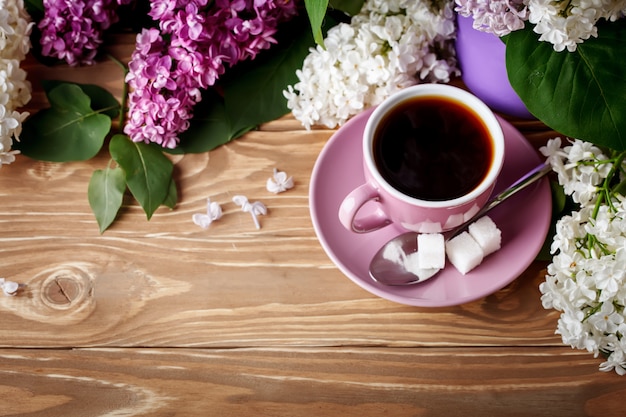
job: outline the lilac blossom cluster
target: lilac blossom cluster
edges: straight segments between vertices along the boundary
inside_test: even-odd
[[[217,0],[213,2],[206,0],[153,0],[151,4],[150,16],[159,23],[159,28],[145,29],[137,36],[136,48],[132,56],[126,80],[130,88],[128,120],[123,130],[135,142],[156,143],[166,148],[175,148],[179,141],[178,135],[188,129],[194,105],[201,100],[201,90],[213,85],[227,68],[243,60],[255,58],[258,53],[276,42],[274,37],[279,23],[292,17],[297,13],[295,1],[291,0]]]
[[[460,14],[464,16],[472,16],[474,20],[474,28],[480,30],[492,33],[498,36],[503,36],[513,31],[522,29],[528,17],[528,11],[524,0],[455,0],[457,6],[455,10]]]
[[[601,19],[614,21],[623,17],[626,10],[626,0],[572,0],[568,1],[546,0],[527,0],[529,13],[528,19],[530,23],[534,24],[534,31],[542,36],[538,40],[552,43],[556,51],[562,51],[566,49],[571,52],[576,51],[577,45],[592,37],[598,36],[596,23]]]
[[[559,52],[566,49],[571,52],[577,50],[577,45],[592,37],[598,37],[596,23],[601,19],[613,21],[624,17],[626,10],[626,0],[571,0],[567,1],[557,0],[455,0],[456,6],[455,10],[460,14],[474,19],[474,28],[501,36],[523,28],[526,21],[534,25],[532,30],[540,36],[539,40],[551,43],[555,51]]]
[[[128,4],[133,0],[43,0],[44,10],[44,16],[38,25],[41,32],[41,39],[42,55],[63,60],[72,66],[93,64],[99,48],[103,41],[103,32],[118,20],[117,7],[124,4]]]
[[[626,197],[613,189],[613,183],[622,179],[626,168],[626,153],[603,150],[590,143],[575,139],[562,144],[560,137],[548,141],[547,145],[540,149],[558,176],[559,183],[580,209],[558,219],[551,247],[553,258],[547,269],[545,281],[539,286],[543,308],[556,310],[561,313],[557,325],[556,333],[561,335],[563,343],[593,353],[596,357],[602,354],[606,360],[599,365],[602,371],[614,371],[621,376],[626,374]]]
[[[329,30],[324,41],[324,47],[317,45],[304,60],[302,69],[295,71],[299,81],[283,92],[293,116],[308,130],[314,125],[322,125],[332,128],[343,125],[346,121],[366,108],[379,104],[389,96],[405,87],[424,82],[449,82],[451,76],[458,73],[454,48],[455,31],[453,5],[452,1],[441,2],[438,9],[425,2],[410,0],[366,0],[359,14],[352,17],[350,23],[340,23]]]
[[[33,25],[24,7],[23,0],[0,0],[0,167],[5,164],[9,164],[13,162],[18,151],[12,149],[13,141],[19,139],[23,122],[29,113],[19,111],[20,107],[26,105],[31,100],[31,85],[26,78],[26,73],[20,66],[30,48],[30,34]]]

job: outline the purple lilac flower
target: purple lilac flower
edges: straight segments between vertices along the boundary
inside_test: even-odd
[[[133,91],[129,94],[129,119],[123,130],[135,141],[155,142],[166,148],[174,148],[178,143],[177,133],[187,129],[193,106],[200,101],[200,94],[195,76],[194,55],[177,62],[176,57],[182,57],[181,48],[172,48],[173,53],[169,53],[168,46],[158,29],[143,29],[137,37],[137,45],[129,65],[129,71],[126,81]]]
[[[524,23],[528,18],[528,9],[523,0],[454,0],[457,5],[455,9],[460,15],[467,17],[471,16],[474,20],[473,25],[475,29],[494,34],[498,36],[503,36],[513,31],[523,29]]]
[[[271,47],[279,23],[296,15],[296,3],[292,0],[200,0],[152,0],[149,15],[159,23],[159,29],[147,29],[138,35],[136,49],[132,56],[126,81],[132,89],[129,95],[129,116],[123,131],[135,142],[157,143],[166,148],[175,148],[178,143],[178,135],[189,127],[189,121],[193,115],[193,106],[201,100],[200,90],[212,86],[227,68],[243,60],[255,58],[260,51]]]
[[[102,33],[117,21],[116,9],[118,5],[127,4],[132,0],[43,0],[44,10],[44,16],[38,26],[42,32],[40,41],[43,55],[64,60],[70,65],[74,66],[83,64],[88,65],[93,64],[99,47],[102,43]]]

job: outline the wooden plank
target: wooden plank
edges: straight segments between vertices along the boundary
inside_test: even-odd
[[[167,248],[164,240],[139,240],[107,246],[106,240],[66,239],[61,246],[52,242],[20,248],[2,255],[25,269],[15,277],[29,285],[18,297],[0,297],[0,347],[144,346],[179,347],[231,347],[287,345],[316,346],[454,346],[561,345],[560,338],[554,335],[557,313],[541,308],[538,287],[543,270],[532,269],[508,287],[482,300],[450,308],[414,308],[383,300],[363,291],[332,267],[311,267],[308,262],[323,255],[319,248],[299,265],[287,258],[277,260],[276,241],[265,252],[240,255],[233,250],[227,265],[206,259],[200,254],[187,254]],[[24,255],[28,250],[35,254],[28,260]],[[303,245],[300,250],[314,250]],[[293,239],[283,245],[294,245]]]
[[[179,192],[179,203],[174,211],[162,207],[149,222],[137,203],[129,198],[115,224],[106,232],[105,237],[124,237],[183,236],[196,239],[227,234],[236,235],[242,233],[251,234],[256,231],[249,215],[239,215],[240,210],[232,201],[232,195],[243,194],[251,200],[261,200],[269,207],[270,215],[262,218],[263,229],[255,235],[262,238],[267,230],[280,230],[286,232],[287,227],[311,235],[312,229],[308,205],[308,188],[311,172],[317,155],[330,135],[329,131],[313,132],[280,132],[263,131],[250,133],[244,138],[211,152],[173,157],[175,164],[175,177]],[[104,153],[98,157],[85,162],[55,163],[37,161],[21,156],[3,171],[0,180],[2,205],[0,209],[0,220],[6,225],[4,236],[19,237],[53,236],[60,239],[71,236],[99,237],[98,229],[87,200],[87,186],[94,170],[106,168],[109,163],[109,155]],[[208,231],[202,230],[191,222],[192,213],[206,211],[206,201],[208,197],[222,205],[225,212],[224,218]],[[266,182],[273,174],[274,167],[284,171],[295,178],[295,187],[287,193],[276,195],[265,190]]]
[[[384,349],[366,348],[357,349],[297,348],[282,347],[259,349],[140,349],[32,350],[0,350],[0,416],[12,415],[82,417],[93,415],[173,416],[212,415],[223,417],[251,415],[274,416],[361,416],[365,415],[416,416],[620,416],[626,388],[626,380],[614,374],[598,372],[599,359],[565,348]]]
[[[346,345],[421,346],[480,345],[560,345],[554,333],[557,315],[540,307],[538,286],[544,273],[544,264],[538,263],[509,287],[483,300],[454,308],[422,309],[399,305],[374,297],[348,280],[327,257],[314,233],[308,208],[308,187],[315,158],[333,132],[322,129],[306,132],[297,127],[287,116],[210,153],[174,157],[181,199],[176,210],[160,209],[149,222],[137,204],[128,200],[116,224],[101,237],[87,202],[86,191],[91,172],[108,164],[106,155],[87,162],[52,164],[21,157],[0,174],[1,276],[28,285],[22,295],[14,298],[0,297],[0,345],[13,347],[112,346],[210,346],[231,347],[277,345],[338,346]],[[270,214],[261,217],[262,229],[256,230],[249,215],[230,202],[235,193],[266,203]],[[192,213],[205,211],[207,196],[223,205],[224,217],[205,231],[191,222]],[[277,196],[265,191],[265,183],[275,167],[295,176],[295,188]]]
[[[182,200],[176,210],[161,209],[149,223],[136,203],[127,203],[116,225],[100,237],[87,203],[86,188],[92,170],[107,165],[106,157],[80,163],[52,164],[20,158],[0,175],[0,220],[4,226],[0,246],[3,263],[2,276],[28,285],[21,296],[14,298],[0,297],[0,344],[4,346],[222,346],[304,345],[323,346],[350,345],[383,345],[404,346],[469,344],[480,345],[524,344],[551,345],[560,343],[553,333],[557,316],[540,308],[538,286],[544,271],[540,263],[508,288],[484,300],[450,309],[416,309],[380,300],[357,287],[338,271],[323,251],[314,234],[308,210],[308,184],[315,157],[329,136],[328,130],[272,132],[271,126],[290,126],[290,120],[283,120],[208,154],[186,156],[176,162]],[[229,199],[240,193],[267,203],[270,213],[261,219],[263,229],[256,231],[247,213],[241,213]],[[204,211],[207,196],[222,204],[226,215],[206,231],[191,223],[191,213]],[[296,179],[296,188],[280,195],[268,194],[263,185],[275,167],[286,171]]]

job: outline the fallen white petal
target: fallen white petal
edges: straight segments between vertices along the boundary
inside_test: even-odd
[[[245,196],[241,195],[234,195],[232,199],[233,202],[244,209],[244,205],[245,207],[248,203],[249,205],[248,200]]]
[[[206,214],[196,213],[192,215],[192,219],[195,224],[205,229],[209,227],[212,222],[222,217],[222,207],[217,203],[212,201],[207,197],[207,210]]]
[[[267,214],[267,210],[266,206],[262,203],[258,201],[255,202],[250,205],[250,211],[256,215],[263,215]]]
[[[207,213],[207,214],[213,221],[221,218],[223,213],[221,207],[218,203],[214,202],[208,202]]]
[[[274,193],[278,193],[283,192],[294,187],[294,182],[292,177],[288,177],[285,172],[274,169],[273,177],[267,180],[266,187],[268,191]]]
[[[212,220],[210,216],[206,214],[195,213],[192,217],[193,222],[197,225],[205,229],[209,227],[212,222]]]
[[[256,228],[259,229],[261,228],[260,223],[257,217],[259,215],[263,215],[267,214],[267,210],[266,206],[262,203],[258,201],[253,203],[249,203],[247,198],[241,195],[237,195],[233,197],[233,202],[241,207],[243,212],[248,212],[251,214]]]
[[[7,281],[3,279],[3,281],[0,285],[5,295],[10,296],[14,296],[16,295],[18,290],[19,290],[19,284],[15,282],[9,281]]]

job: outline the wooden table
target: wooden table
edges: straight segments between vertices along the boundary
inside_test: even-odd
[[[289,115],[214,151],[176,158],[176,174],[181,200],[175,210],[159,209],[150,222],[136,204],[126,205],[114,226],[100,236],[85,194],[92,171],[107,166],[107,154],[87,162],[61,164],[40,162],[23,157],[0,171],[1,276],[27,285],[17,297],[0,297],[0,416],[308,416],[622,416],[626,378],[597,370],[601,359],[563,345],[555,331],[558,312],[542,309],[538,287],[545,273],[546,263],[535,262],[519,278],[501,291],[472,303],[446,308],[419,308],[392,303],[364,291],[342,274],[326,255],[316,237],[310,217],[308,195],[311,172],[317,156],[334,131],[321,129],[306,131]],[[35,88],[33,111],[45,104],[37,79],[47,78],[99,83],[120,95],[122,71],[109,61],[92,68],[45,68],[31,61],[27,67]],[[225,216],[206,231],[191,223],[192,213],[204,211],[207,197],[226,203],[237,193],[262,201],[270,208],[260,230],[231,203],[224,205]],[[295,187],[286,193],[271,195],[265,189],[265,181],[276,167],[295,177]],[[536,122],[513,121],[537,147],[544,143],[549,133]],[[113,53],[129,53],[129,43],[117,42]]]

